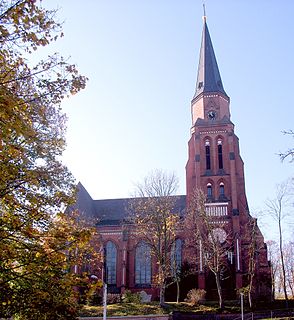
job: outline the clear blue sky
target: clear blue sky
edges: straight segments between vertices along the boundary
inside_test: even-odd
[[[51,47],[51,51],[58,51],[78,65],[80,71],[89,78],[88,86],[83,92],[65,101],[63,107],[68,116],[68,147],[63,159],[78,180],[83,184],[94,199],[129,197],[133,191],[134,185],[155,168],[174,171],[180,179],[179,194],[185,194],[185,166],[187,159],[187,145],[191,123],[190,102],[194,92],[202,28],[202,0],[187,0],[51,0],[46,5],[60,8],[58,16],[64,23],[65,37]],[[294,164],[281,163],[277,154],[294,145],[293,138],[284,136],[280,131],[294,129],[294,64],[293,60],[294,44],[294,1],[258,0],[206,0],[207,21],[225,89],[231,100],[231,118],[240,141],[241,155],[244,161],[247,196],[252,211],[262,208],[266,199],[273,197],[276,184],[293,175]]]

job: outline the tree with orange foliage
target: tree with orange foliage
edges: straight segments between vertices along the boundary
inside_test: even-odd
[[[67,252],[78,252],[76,259],[82,259],[82,254],[93,234],[93,229],[83,227],[78,219],[60,213],[75,201],[75,191],[74,180],[68,169],[60,162],[60,157],[65,147],[65,116],[62,112],[60,106],[62,99],[84,88],[87,79],[79,74],[75,66],[58,54],[54,54],[34,65],[30,59],[39,48],[47,45],[63,35],[61,25],[55,21],[56,11],[43,8],[38,1],[28,0],[5,0],[0,3],[0,179],[0,317],[7,317],[21,314],[21,319],[75,319],[73,281],[74,276],[65,271],[76,261],[67,259]]]

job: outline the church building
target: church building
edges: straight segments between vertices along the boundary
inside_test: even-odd
[[[271,273],[270,264],[267,257],[267,248],[260,230],[256,227],[256,244],[253,254],[249,254],[253,235],[248,234],[248,225],[256,221],[250,214],[245,191],[244,164],[240,155],[238,138],[234,132],[234,125],[231,120],[230,111],[230,99],[224,88],[205,17],[204,18],[196,87],[191,103],[191,112],[192,120],[191,135],[188,145],[188,160],[186,166],[186,195],[177,196],[176,210],[184,214],[195,189],[201,189],[206,195],[205,209],[208,216],[213,216],[217,225],[221,220],[221,227],[216,228],[221,242],[229,243],[229,248],[227,252],[227,261],[229,268],[229,273],[222,281],[224,297],[228,299],[236,299],[239,289],[246,287],[249,283],[250,274],[254,273],[254,299],[271,299]],[[152,285],[152,277],[154,273],[154,266],[151,252],[147,245],[133,237],[129,237],[129,226],[126,221],[129,198],[121,199],[93,200],[80,182],[78,186],[77,208],[89,217],[93,217],[99,220],[97,226],[106,254],[107,282],[110,293],[122,293],[126,288],[134,292],[143,290],[154,299],[158,299],[158,289]],[[193,288],[204,289],[207,293],[207,299],[216,299],[216,286],[211,273],[205,266],[205,257],[200,242],[195,251],[198,256],[198,263],[194,273],[181,281],[181,299],[184,299],[188,291]],[[189,263],[189,259],[185,252],[185,232],[181,232],[176,242],[176,252],[178,261],[183,265]],[[172,285],[165,295],[167,300],[174,299]],[[250,270],[250,258],[253,262],[254,270]]]

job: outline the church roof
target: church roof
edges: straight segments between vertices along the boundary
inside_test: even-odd
[[[128,208],[128,204],[131,199],[127,198],[123,198],[121,199],[113,199],[95,200],[94,203],[96,216],[99,220],[99,224],[117,224],[125,219],[128,214],[127,210]],[[118,223],[113,223],[116,222]]]
[[[79,183],[77,187],[78,187],[77,199],[76,203],[75,208],[81,211],[84,215],[98,220],[98,225],[118,225],[124,221],[128,216],[129,212],[128,210],[130,202],[135,200],[136,198],[105,199],[99,200],[93,200],[81,183]],[[175,212],[183,212],[186,206],[186,195],[180,195],[178,196],[172,196],[176,198],[175,208],[174,206]]]
[[[84,213],[88,216],[95,216],[95,209],[93,204],[93,200],[92,198],[84,187],[80,181],[77,186],[77,199],[75,205],[69,208],[69,210],[77,210],[82,213]]]
[[[224,94],[226,97],[227,95],[223,87],[223,86],[214,51],[212,43],[206,21],[204,17],[204,23],[203,28],[201,45],[197,80],[195,93],[193,99],[197,98],[201,93],[218,92]]]
[[[137,198],[123,198],[121,199],[114,199],[98,200],[94,200],[94,204],[96,215],[95,213],[95,217],[98,218],[99,222],[98,224],[110,224],[108,225],[118,224],[123,221],[128,217],[129,213],[129,208],[130,202],[135,201]],[[174,211],[182,213],[186,206],[186,195],[180,195],[178,196],[173,196],[176,200],[174,208]]]

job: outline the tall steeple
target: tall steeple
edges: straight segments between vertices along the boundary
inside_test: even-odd
[[[192,120],[191,135],[188,145],[189,150],[186,168],[187,204],[193,199],[195,190],[201,190],[206,197],[205,210],[212,227],[223,247],[228,253],[228,259],[224,259],[223,262],[229,261],[227,267],[229,271],[222,281],[222,287],[226,293],[228,299],[235,299],[237,290],[248,285],[249,278],[247,276],[250,272],[250,254],[248,244],[253,241],[250,237],[254,220],[250,216],[245,189],[244,164],[240,155],[239,140],[234,131],[234,125],[230,118],[230,100],[223,87],[205,17],[204,21],[200,54],[197,83],[195,93],[191,103],[191,110]],[[255,298],[271,297],[271,279],[270,266],[267,261],[267,253],[262,234],[255,224],[257,247],[260,252],[253,258],[256,266],[254,282]],[[207,290],[206,298],[213,297],[212,282],[211,274],[205,269],[204,249],[204,243],[199,241],[196,255],[198,259],[198,288]]]
[[[201,45],[196,88],[191,104],[192,118],[192,125],[194,126],[197,121],[201,121],[214,120],[214,124],[219,121],[226,121],[230,119],[229,98],[224,89],[218,67],[206,21],[205,15],[203,21],[204,19]]]
[[[198,74],[195,93],[193,99],[197,98],[201,93],[209,93],[207,92],[221,93],[226,96],[227,96],[223,86],[218,66],[214,52],[212,43],[206,21],[205,15],[203,18],[204,22],[203,27],[202,37],[198,70]]]

